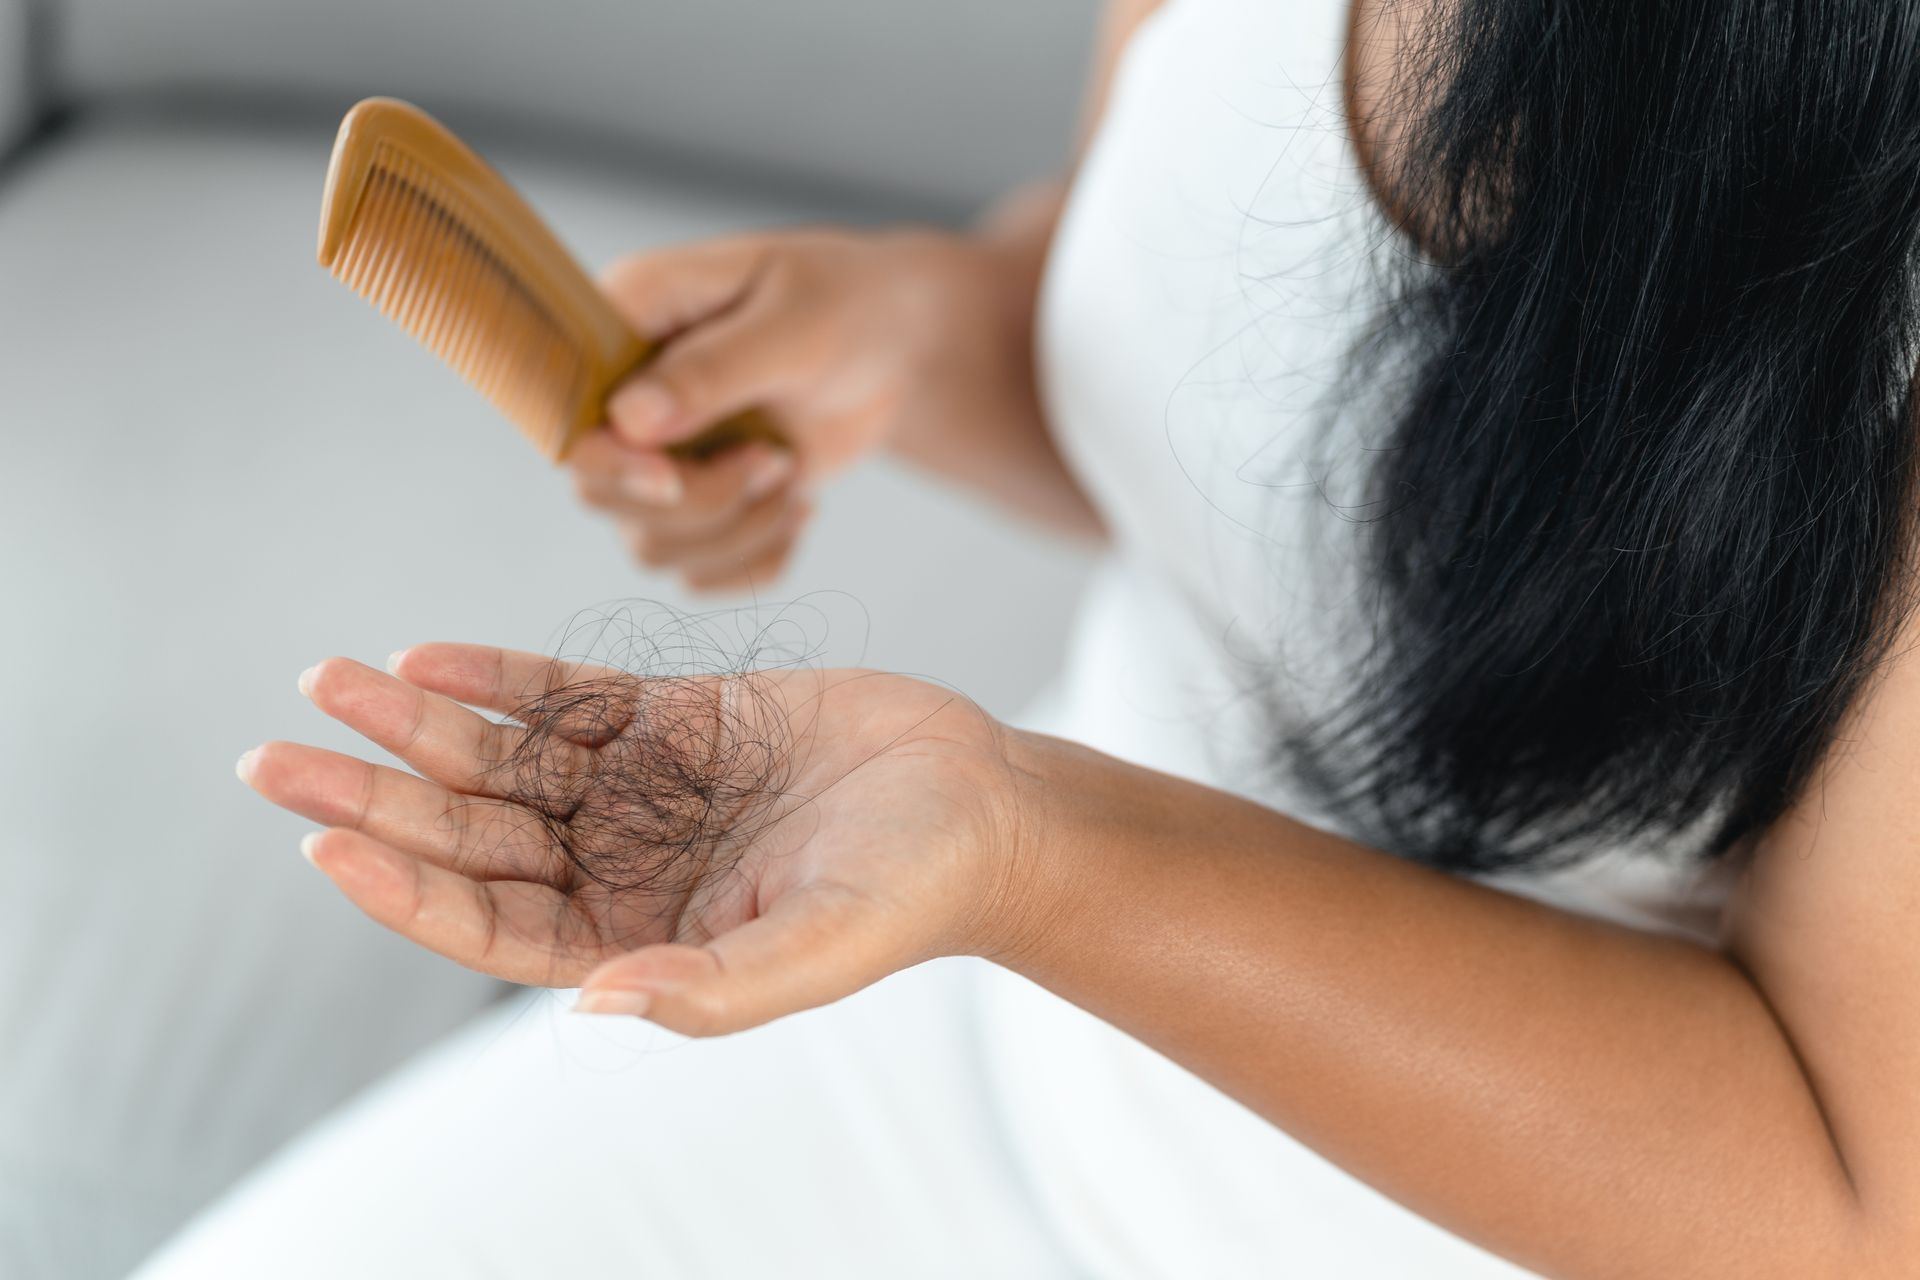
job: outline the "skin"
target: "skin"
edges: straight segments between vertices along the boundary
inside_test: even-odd
[[[1032,305],[1058,196],[1049,190],[1016,196],[974,236],[907,230],[863,234],[829,230],[788,231],[702,244],[622,261],[604,279],[609,295],[635,328],[665,340],[663,354],[610,398],[611,425],[586,437],[569,457],[579,497],[613,517],[636,557],[648,567],[676,572],[695,591],[729,591],[764,584],[780,572],[807,518],[819,482],[882,447],[993,495],[1020,513],[1071,535],[1096,536],[1100,524],[1059,458],[1042,423],[1029,352]],[[749,405],[774,413],[795,448],[750,445],[704,464],[675,461],[664,449]]]
[[[900,968],[940,954],[982,955],[1015,969],[1154,1046],[1388,1195],[1465,1238],[1551,1277],[1889,1278],[1915,1275],[1920,1239],[1920,864],[1911,847],[1920,818],[1920,625],[1914,625],[1858,704],[1815,782],[1786,818],[1746,850],[1719,946],[1655,937],[1531,903],[1310,829],[1244,799],[1131,767],[1079,746],[1007,729],[948,691],[901,677],[859,672],[783,673],[764,686],[807,732],[789,792],[808,798],[759,825],[729,872],[696,884],[662,924],[616,914],[486,782],[520,730],[479,717],[580,673],[473,645],[423,645],[396,655],[391,675],[335,658],[302,677],[315,704],[413,766],[418,777],[298,744],[271,743],[242,758],[241,775],[265,797],[327,826],[304,846],[314,863],[373,918],[458,962],[520,982],[583,986],[583,1010],[643,1016],[693,1036],[732,1032],[841,997]],[[1005,500],[1068,518],[1082,504],[1061,472],[981,481]],[[1046,454],[1007,424],[978,438],[1009,470]],[[604,740],[558,746],[553,767],[587,774]],[[1111,48],[1149,6],[1128,5],[1110,19]],[[980,395],[1012,394],[1031,374],[1008,368]],[[899,425],[878,435],[907,451]]]
[[[579,443],[568,459],[580,500],[608,515],[642,566],[675,573],[693,591],[726,592],[763,587],[782,570],[804,528],[820,483],[863,455],[882,450],[966,487],[1057,533],[1087,541],[1105,537],[1100,518],[1053,445],[1039,400],[1032,357],[1032,321],[1042,270],[1067,187],[1065,180],[1015,191],[966,235],[916,229],[863,233],[827,229],[769,232],[638,255],[617,262],[602,278],[610,299],[635,329],[666,344],[658,357],[610,398],[608,424]],[[664,451],[732,412],[753,405],[773,413],[796,448],[791,452],[757,444],[704,463],[679,462]],[[1084,141],[1099,122],[1118,55],[1156,3],[1116,0],[1102,18],[1082,131]]]

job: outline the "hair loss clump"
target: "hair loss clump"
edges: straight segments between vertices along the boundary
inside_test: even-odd
[[[499,769],[506,798],[537,814],[550,839],[582,877],[618,894],[680,898],[746,841],[785,788],[792,764],[786,710],[763,676],[745,674],[672,678],[600,676],[563,684],[526,702],[512,714],[527,730]]]
[[[696,893],[713,888],[757,837],[800,803],[789,791],[810,736],[812,701],[797,674],[818,668],[829,623],[822,601],[694,615],[651,602],[626,602],[577,616],[541,682],[526,691],[509,718],[521,728],[490,772],[490,792],[527,813],[540,827],[549,852],[568,863],[570,892],[609,899],[640,917],[680,914]]]

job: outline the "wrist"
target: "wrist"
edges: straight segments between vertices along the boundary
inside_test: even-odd
[[[1107,804],[1101,793],[1102,774],[1115,762],[1077,744],[1039,734],[1007,728],[1003,748],[1006,767],[1004,846],[996,862],[995,877],[971,952],[1019,972],[1044,964],[1044,957],[1072,940],[1078,906],[1086,899],[1097,869],[1098,816]]]

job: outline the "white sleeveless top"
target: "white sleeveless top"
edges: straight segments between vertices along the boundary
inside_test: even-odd
[[[1265,752],[1277,733],[1273,709],[1250,689],[1280,690],[1303,715],[1342,693],[1350,659],[1366,647],[1357,521],[1340,510],[1364,501],[1370,440],[1387,425],[1330,413],[1345,358],[1369,316],[1380,253],[1393,251],[1351,148],[1342,99],[1347,0],[1167,0],[1134,37],[1057,235],[1041,305],[1039,355],[1055,437],[1111,527],[1117,552],[1089,590],[1061,682],[1023,722],[1148,766],[1236,790],[1329,830],[1341,825],[1280,782]],[[1399,1208],[1157,1054],[1024,982],[997,977],[985,993],[987,1049],[1007,1105],[1010,1135],[1042,1200],[1091,1274],[1107,1277],[1508,1277],[1526,1274]],[[1693,872],[1639,850],[1616,849],[1555,874],[1489,880],[1500,887],[1635,926],[1712,939],[1730,880],[1727,871]]]

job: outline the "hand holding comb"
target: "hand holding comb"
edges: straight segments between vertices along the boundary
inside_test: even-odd
[[[472,150],[427,114],[400,100],[372,97],[352,107],[340,126],[326,182],[319,243],[319,263],[425,344],[482,393],[550,460],[561,461],[581,436],[603,421],[607,394],[653,354],[654,344],[633,333],[532,208]],[[752,410],[720,423],[670,452],[698,460],[752,439],[785,443],[764,414]]]

